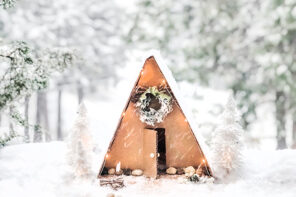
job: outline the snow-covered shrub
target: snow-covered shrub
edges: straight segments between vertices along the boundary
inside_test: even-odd
[[[188,179],[190,182],[202,184],[206,183],[204,184],[209,184],[214,183],[215,179],[213,177],[207,176],[200,176],[196,174],[193,175],[188,178]]]
[[[83,103],[79,106],[78,116],[71,131],[69,135],[68,142],[68,146],[67,161],[69,165],[70,169],[70,176],[77,179],[90,179],[94,176],[94,172],[92,167],[93,159],[93,146],[92,137],[89,130],[87,114],[86,108]]]
[[[233,175],[237,172],[240,167],[242,163],[242,157],[241,153],[242,147],[242,140],[243,132],[242,128],[239,123],[240,115],[236,107],[234,99],[231,94],[228,100],[223,113],[221,117],[221,123],[216,129],[213,134],[212,139],[212,166],[214,173],[216,177],[221,179],[225,178],[231,174]]]
[[[189,177],[189,181],[194,182],[198,182],[199,180],[199,176],[196,174],[193,175]]]

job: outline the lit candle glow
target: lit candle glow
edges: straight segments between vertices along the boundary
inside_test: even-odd
[[[118,162],[116,166],[116,172],[120,172],[121,166],[121,162]]]

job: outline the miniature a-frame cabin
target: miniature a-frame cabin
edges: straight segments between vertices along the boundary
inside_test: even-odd
[[[155,56],[150,56],[146,60],[133,89],[121,117],[115,133],[106,154],[98,176],[101,177],[111,168],[118,168],[131,170],[140,169],[144,176],[155,178],[166,172],[166,169],[170,167],[179,168],[185,168],[189,166],[196,168],[203,166],[207,171],[209,176],[213,175],[199,143],[191,127],[189,119],[185,115],[174,93],[173,88],[167,78],[174,81],[171,74],[167,69],[164,73],[164,66],[159,66]]]

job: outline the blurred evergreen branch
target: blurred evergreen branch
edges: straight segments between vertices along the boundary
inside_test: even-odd
[[[0,111],[2,110],[10,104],[18,100],[23,97],[32,93],[47,88],[49,80],[53,73],[58,72],[62,72],[71,66],[75,57],[72,51],[68,50],[54,49],[36,52],[31,50],[25,42],[15,42],[7,45],[0,46],[0,58],[9,63],[9,67],[1,78],[0,85]]]
[[[0,136],[0,149],[5,146],[6,146],[8,142],[9,142],[16,137],[18,136],[14,133],[10,133],[12,134],[5,134],[2,136]]]
[[[7,9],[13,7],[14,7],[14,6],[16,2],[16,0],[0,0],[0,6],[4,8],[2,9]]]

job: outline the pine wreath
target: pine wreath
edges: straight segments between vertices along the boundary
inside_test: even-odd
[[[159,123],[163,121],[166,116],[172,111],[172,100],[171,96],[168,95],[163,92],[158,90],[157,87],[149,87],[140,97],[137,102],[136,105],[139,111],[140,120],[145,123],[154,127],[155,123]]]

